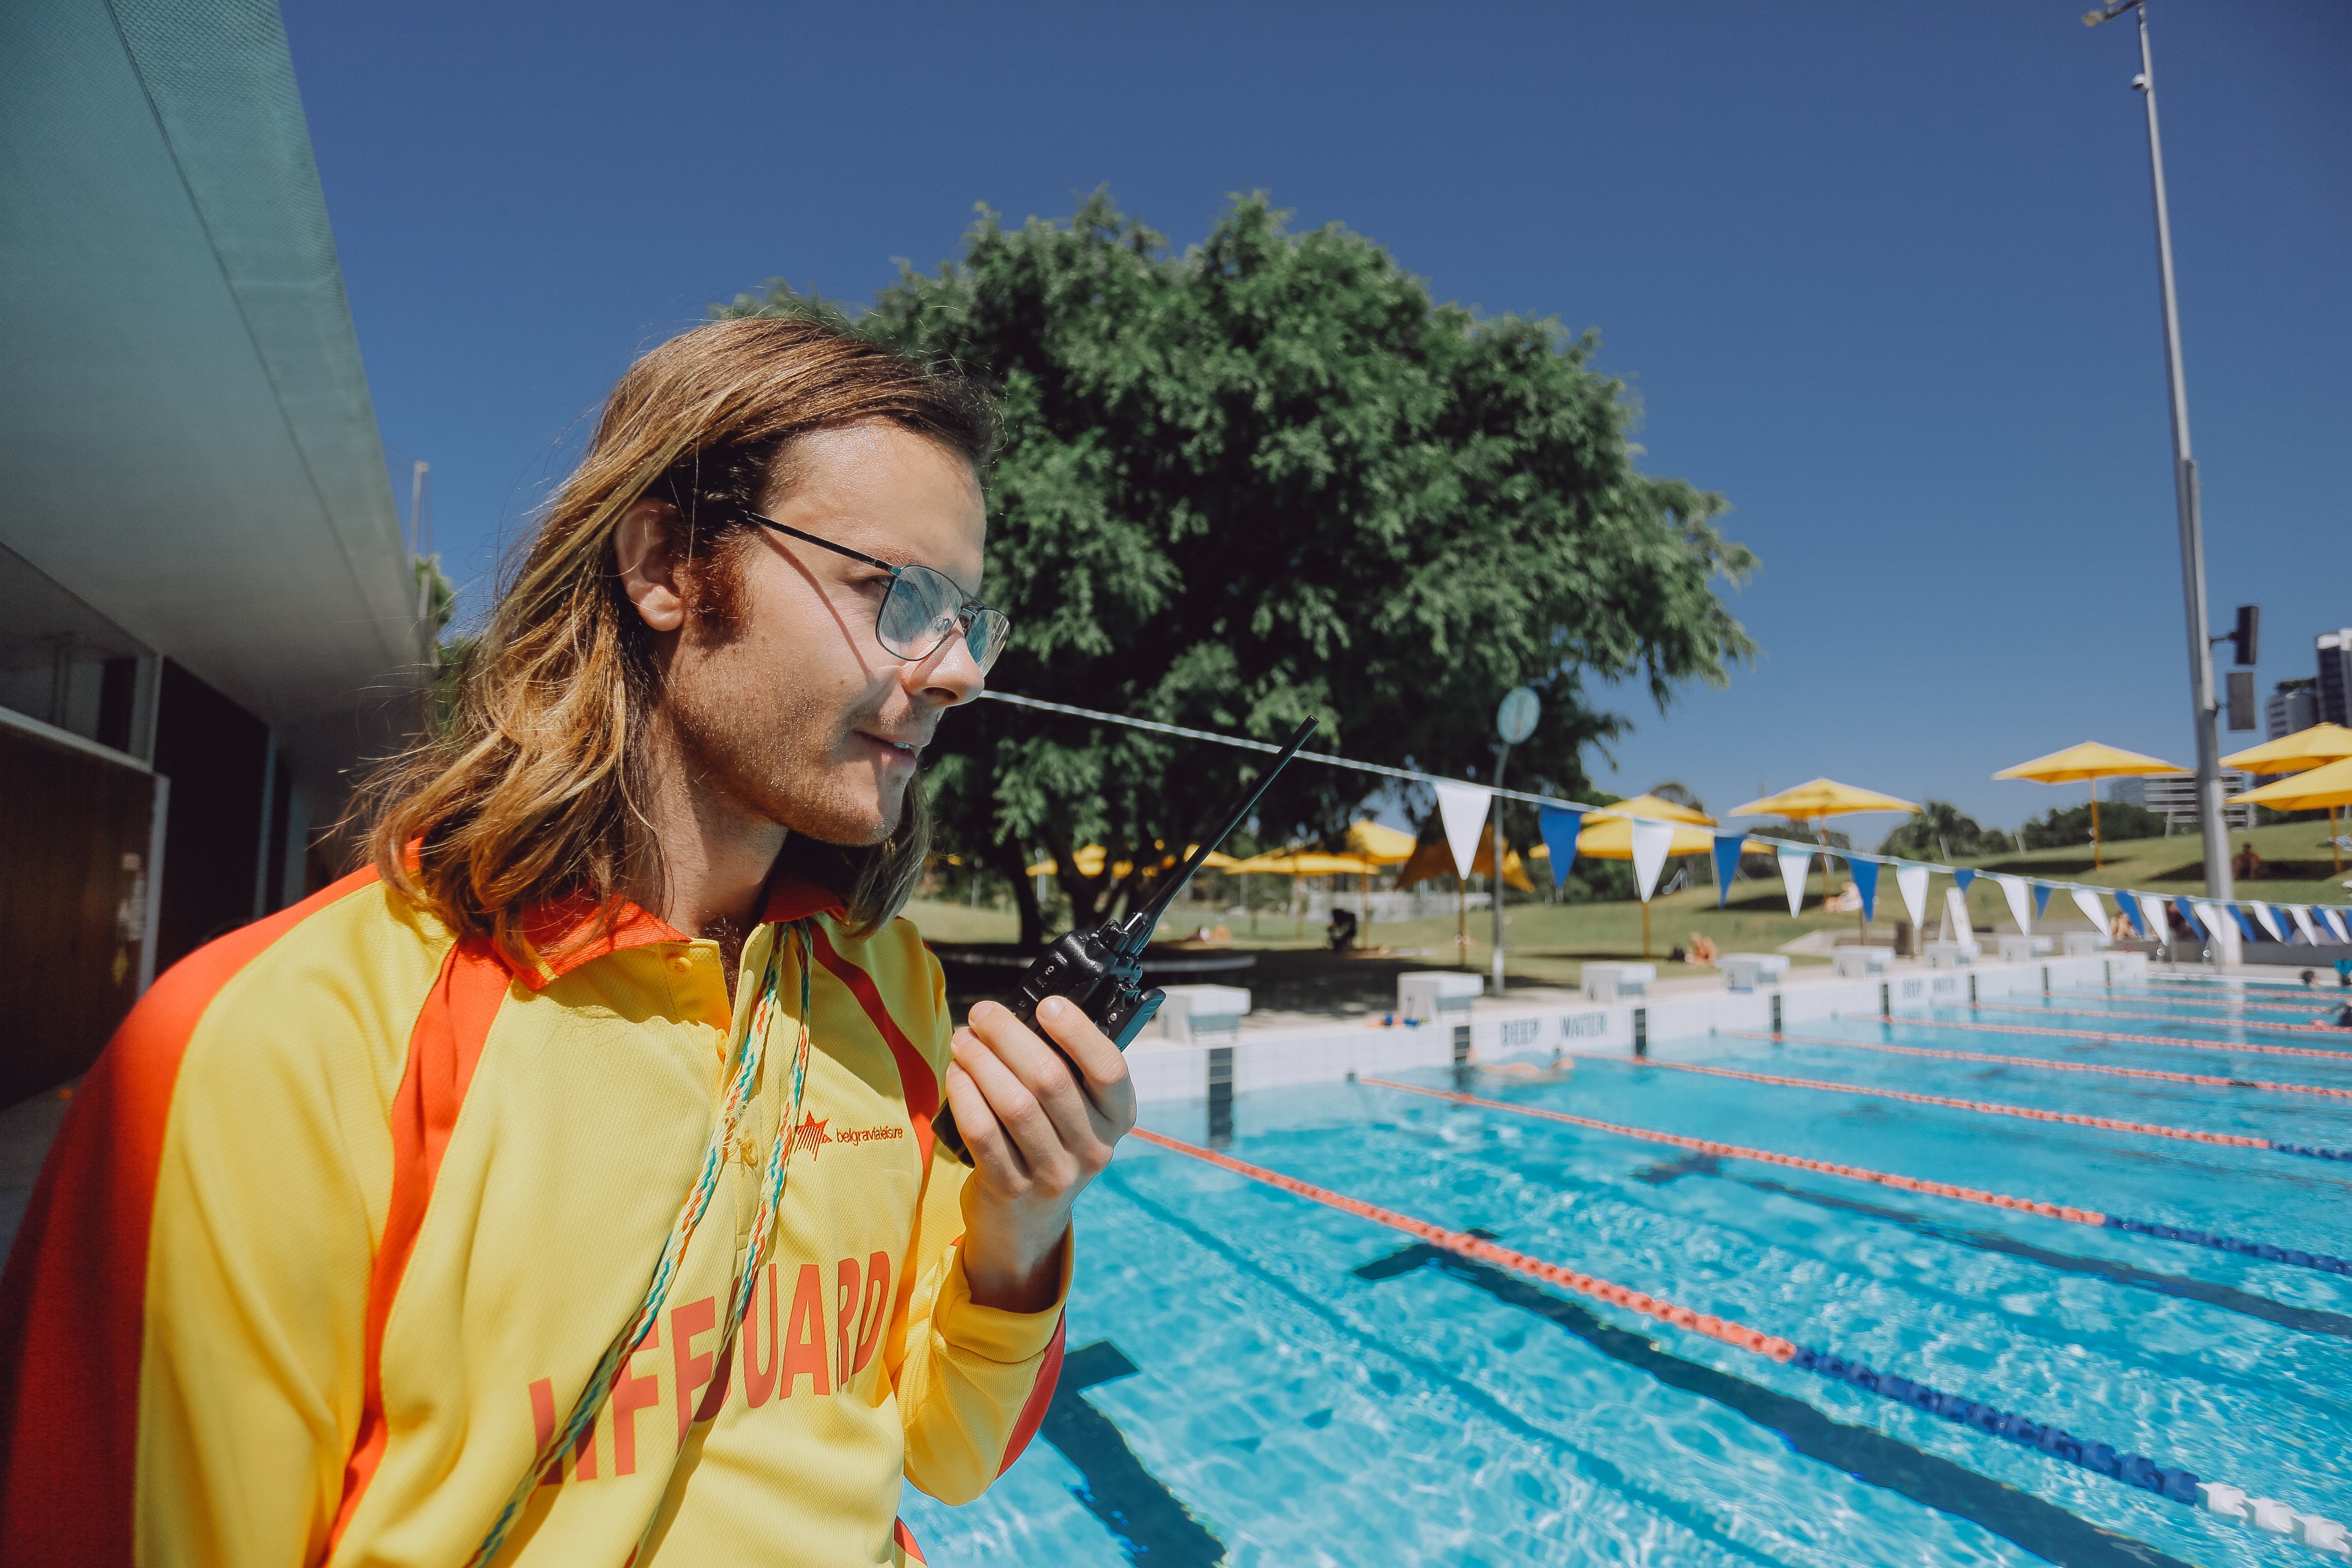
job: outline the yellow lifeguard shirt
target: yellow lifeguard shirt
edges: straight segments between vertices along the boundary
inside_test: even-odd
[[[750,1240],[762,1161],[787,1101],[789,1071],[768,1068],[655,1325],[629,1357],[590,1437],[542,1477],[499,1563],[623,1564],[652,1521],[647,1562],[847,1565],[921,1561],[896,1514],[903,1479],[950,1503],[976,1497],[1022,1450],[1042,1420],[1060,1363],[1063,1308],[1021,1315],[975,1305],[958,1258],[965,1168],[930,1156],[951,1027],[940,969],[904,919],[863,941],[847,936],[831,895],[801,884],[780,889],[747,944],[731,1003],[717,950],[631,908],[608,925],[552,910],[532,933],[544,960],[530,972],[447,931],[363,872],[178,963],[137,1005],[77,1094],[0,1283],[0,1560],[13,1566],[463,1564],[639,1302],[709,1142],[724,1075],[785,921],[809,921],[813,1052],[775,1236],[735,1344],[722,1352],[725,1307]],[[787,941],[768,1064],[788,1063],[800,1023],[797,948]]]

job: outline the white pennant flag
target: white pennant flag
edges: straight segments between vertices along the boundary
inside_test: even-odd
[[[2352,942],[2352,931],[2347,931],[2347,926],[2341,914],[2333,908],[2321,907],[2317,911],[2339,943]]]
[[[2252,901],[2251,906],[2257,921],[2274,941],[2284,942],[2286,939],[2272,908],[2264,902]]]
[[[2095,930],[2104,934],[2107,928],[2107,915],[2095,891],[2083,888],[2075,888],[2070,890],[2073,901],[2090,921]]]
[[[1783,847],[1777,850],[1778,860],[1792,917],[1801,911],[1812,851],[1801,848]]]
[[[1640,898],[1644,903],[1650,900],[1674,838],[1675,830],[1673,824],[1636,819],[1632,824],[1631,848]]]
[[[2000,888],[2013,919],[2021,933],[2030,933],[2032,928],[2029,886],[2023,879],[2017,876],[1988,873]]]
[[[1895,871],[1895,880],[1898,891],[1915,929],[1925,929],[1924,914],[1930,871],[1927,866],[1898,862]]]
[[[2191,900],[2191,909],[2199,924],[2202,926],[2209,940],[2218,940],[2225,921],[2223,913],[2216,904],[2208,901]]]
[[[2307,945],[2319,945],[2320,939],[2312,921],[2309,908],[2305,906],[2287,906],[2287,912]]]
[[[1466,879],[1476,858],[1482,836],[1486,829],[1491,791],[1479,786],[1451,783],[1434,785],[1445,836],[1459,876]]]

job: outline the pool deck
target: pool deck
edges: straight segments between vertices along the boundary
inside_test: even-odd
[[[1475,998],[1467,1019],[1412,1026],[1371,1020],[1302,1024],[1292,1014],[1264,1021],[1245,1019],[1239,1034],[1221,1041],[1139,1040],[1129,1053],[1141,1102],[1208,1102],[1220,1086],[1235,1094],[1464,1062],[1546,1059],[1555,1049],[1576,1055],[1628,1057],[1646,1049],[1647,1044],[1722,1029],[1762,1030],[1901,1008],[2135,983],[2149,976],[2151,962],[2141,952],[2112,952],[1937,969],[1921,961],[1893,961],[1884,973],[1847,978],[1822,965],[1793,969],[1771,985],[1734,993],[1722,977],[1704,975],[1654,984],[1644,994],[1601,1004],[1566,988],[1513,988],[1507,996]],[[2220,970],[2200,966],[2195,973],[2218,976]]]

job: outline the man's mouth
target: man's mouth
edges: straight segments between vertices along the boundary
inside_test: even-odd
[[[911,765],[917,762],[926,738],[901,739],[864,731],[855,731],[860,739],[868,742],[885,756],[886,760]]]

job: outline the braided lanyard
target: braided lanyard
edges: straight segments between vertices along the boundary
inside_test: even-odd
[[[639,1308],[602,1354],[571,1413],[544,1443],[466,1566],[478,1568],[494,1559],[545,1474],[591,1430],[626,1361],[659,1316],[685,1250],[712,1199],[744,1110],[757,1089],[778,998],[784,938],[788,931],[796,945],[800,982],[799,1026],[785,1109],[768,1152],[752,1230],[741,1273],[734,1281],[718,1362],[725,1365],[775,1226],[796,1126],[802,1112],[811,1045],[809,1019],[813,952],[807,921],[799,920],[777,933],[769,955],[762,988],[739,1050],[736,1068],[718,1112],[698,1176],[672,1227]],[[638,1545],[653,1530],[650,1519]]]

